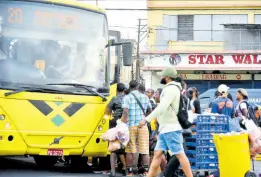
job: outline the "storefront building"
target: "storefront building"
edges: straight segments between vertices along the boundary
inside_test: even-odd
[[[176,56],[171,58],[171,55],[157,55],[150,55],[150,58],[145,60],[145,66],[141,69],[143,69],[143,75],[146,82],[146,86],[154,88],[161,87],[159,83],[160,78],[159,74],[165,67],[170,66],[174,66],[189,86],[197,87],[201,93],[209,89],[218,87],[218,85],[222,84],[226,84],[232,88],[261,88],[261,55],[255,54],[172,54]]]
[[[147,1],[148,13],[148,25],[149,29],[147,45],[147,50],[140,52],[144,59],[144,65],[142,69],[143,78],[146,82],[146,87],[150,87],[155,88],[160,87],[158,73],[167,66],[174,66],[185,80],[189,86],[197,87],[201,93],[211,88],[215,88],[222,83],[226,84],[232,88],[261,88],[261,37],[260,33],[261,25],[261,2],[257,1],[179,1],[174,0],[170,1]]]

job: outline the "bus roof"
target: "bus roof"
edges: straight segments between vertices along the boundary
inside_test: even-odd
[[[22,0],[24,1],[28,1],[32,2],[32,1],[44,3],[48,3],[60,5],[65,6],[77,8],[88,10],[94,11],[100,13],[105,14],[105,10],[85,3],[74,0]]]

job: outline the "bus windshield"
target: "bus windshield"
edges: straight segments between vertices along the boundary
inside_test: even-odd
[[[4,0],[0,2],[0,82],[20,83],[36,85],[55,83],[74,83],[90,85],[98,88],[106,86],[105,79],[105,71],[107,52],[106,46],[108,39],[107,21],[105,15],[95,12],[64,6],[50,4],[19,1],[6,1]]]

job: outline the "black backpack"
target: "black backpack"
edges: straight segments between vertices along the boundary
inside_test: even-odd
[[[178,120],[180,124],[183,129],[187,129],[191,127],[192,125],[192,123],[188,121],[188,106],[189,102],[187,102],[187,97],[181,93],[181,90],[180,92],[180,96],[179,109],[177,115]],[[171,84],[168,86],[172,85],[176,86],[180,91],[180,89],[177,85]],[[173,109],[175,109],[172,106],[170,107]]]
[[[239,109],[241,113],[243,113],[240,106],[241,103],[246,103],[248,112],[248,114],[246,118],[251,119],[249,120],[253,120],[254,123],[258,126],[260,126],[260,120],[257,119],[255,114],[258,109],[258,107],[256,106],[252,106],[246,101],[242,101],[239,105]]]

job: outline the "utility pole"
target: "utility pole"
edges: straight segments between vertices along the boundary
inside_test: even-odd
[[[140,60],[139,55],[139,51],[140,37],[140,30],[141,32],[140,28],[141,24],[141,19],[138,19],[138,32],[137,36],[138,34],[137,41],[137,46],[136,61],[136,80],[139,81],[140,71],[139,58]]]
[[[138,19],[138,30],[137,43],[136,64],[136,78],[135,78],[139,83],[140,79],[140,57],[139,53],[140,47],[140,43],[144,40],[147,35],[147,28],[146,30],[147,25],[146,24],[144,25],[141,23],[144,21],[146,21],[146,19]],[[134,68],[132,64],[132,79],[134,79]]]

